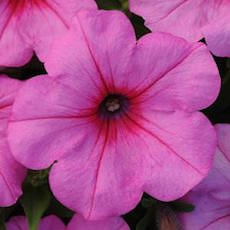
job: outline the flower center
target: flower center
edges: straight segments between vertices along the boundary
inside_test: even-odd
[[[106,96],[102,102],[101,103],[99,107],[99,113],[104,116],[111,116],[119,114],[124,111],[127,107],[129,103],[128,104],[128,100],[125,96],[117,94],[111,94],[107,96]]]
[[[115,98],[108,98],[105,103],[105,104],[107,111],[111,112],[115,112],[120,109],[120,103],[119,99]]]

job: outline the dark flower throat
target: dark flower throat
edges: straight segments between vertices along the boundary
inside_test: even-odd
[[[126,110],[129,104],[128,98],[122,95],[116,94],[111,94],[107,96],[106,96],[102,102],[101,103],[99,107],[99,114],[103,116],[104,117],[110,117],[115,116],[120,114]]]

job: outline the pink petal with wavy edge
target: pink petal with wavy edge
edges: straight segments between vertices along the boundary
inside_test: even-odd
[[[60,219],[53,215],[49,215],[51,216],[44,217],[40,222],[39,227],[38,225],[38,230],[65,230],[66,228],[66,227]],[[6,224],[6,230],[29,230],[28,225],[26,218],[27,217],[21,216],[14,216],[16,217],[12,217]]]
[[[145,107],[145,102],[153,109],[165,111],[180,109],[191,111],[200,110],[207,107],[215,101],[220,89],[220,79],[217,67],[207,48],[201,43],[189,43],[182,39],[163,33],[154,33],[145,36],[138,41],[130,66],[136,68],[130,73],[131,78],[127,80],[129,85],[130,85],[135,89],[133,99],[137,99],[138,102],[142,101]],[[142,61],[145,57],[146,61]]]
[[[151,110],[146,109],[144,112],[129,114],[128,119],[136,125],[133,127],[144,141],[146,146],[140,146],[140,151],[147,153],[148,158],[144,161],[149,163],[145,167],[149,167],[149,171],[146,169],[145,185],[144,190],[148,193],[160,200],[168,201],[173,200],[183,195],[202,180],[206,175],[210,169],[213,158],[215,152],[216,140],[215,130],[205,116],[197,112],[195,113],[188,113],[180,111],[168,112],[152,111],[151,115],[149,114]],[[205,143],[207,139],[210,143]],[[149,106],[146,102],[146,108]]]
[[[22,194],[21,185],[24,179],[26,171],[23,166],[19,165],[14,159],[10,150],[6,139],[7,131],[8,120],[11,113],[11,109],[15,98],[15,94],[21,85],[19,81],[11,79],[6,76],[1,75],[0,78],[0,206],[9,206],[15,203],[21,194]]]
[[[185,38],[191,41],[197,41],[205,37],[207,40],[209,47],[214,54],[221,56],[230,56],[230,52],[228,47],[230,47],[229,41],[230,33],[230,27],[228,26],[230,23],[229,15],[230,9],[230,4],[229,0],[212,0],[208,1],[200,0],[173,0],[175,1],[167,0],[130,0],[130,7],[131,11],[143,17],[146,21],[146,25],[153,31],[157,31],[168,32]]]
[[[139,153],[146,149],[144,140],[138,138],[137,133],[131,133],[128,126],[132,126],[129,121],[102,121],[99,127],[91,127],[93,125],[83,126],[82,129],[78,128],[78,133],[84,133],[84,129],[88,131],[80,144],[70,151],[53,166],[50,175],[50,185],[54,194],[60,201],[71,209],[76,210],[88,219],[102,219],[108,216],[114,216],[125,213],[134,208],[141,198],[143,190],[142,186],[144,182],[146,171],[145,155]]]
[[[72,17],[76,14],[76,12],[83,8],[87,8],[96,9],[96,3],[92,0],[77,1],[71,0],[66,1],[38,0],[27,1],[23,0],[18,1],[6,0],[0,1],[0,50],[4,55],[0,55],[0,65],[5,66],[19,66],[28,62],[32,56],[33,52],[35,51],[41,61],[44,61],[50,50],[54,38],[57,37],[66,32],[71,22]]]
[[[79,215],[75,215],[70,222],[67,227],[67,230],[108,230],[128,230],[130,229],[123,219],[119,217],[114,217],[99,221],[88,221],[84,219]]]
[[[196,187],[190,192],[186,195],[184,199],[194,204],[196,208],[193,212],[181,215],[180,217],[184,226],[186,230],[195,229],[202,230],[206,229],[211,230],[226,229],[230,229],[230,197],[229,193],[230,189],[230,163],[229,159],[230,155],[229,142],[230,129],[230,125],[226,124],[216,124],[219,144],[220,149],[218,149],[216,153],[213,167],[206,178]]]
[[[230,57],[230,17],[229,13],[230,9],[230,5],[228,9],[226,9],[226,13],[221,13],[218,18],[217,18],[203,29],[205,37],[208,47],[214,55],[219,56],[226,57]]]
[[[134,32],[129,22],[122,13],[115,11],[81,11],[74,22],[73,27],[60,41],[56,42],[46,64],[50,77],[41,76],[28,81],[19,93],[13,109],[13,113],[9,127],[9,141],[15,157],[26,166],[37,169],[47,167],[57,159],[51,170],[50,179],[51,188],[54,194],[62,203],[81,214],[86,218],[95,220],[114,215],[120,215],[134,208],[145,190],[163,200],[172,200],[180,197],[199,182],[206,174],[211,164],[216,145],[215,132],[205,117],[194,111],[205,107],[214,101],[219,89],[219,78],[216,65],[203,45],[189,43],[182,39],[165,34],[159,33],[148,35],[139,42],[135,42]],[[101,104],[106,95],[119,94],[128,100],[127,104],[121,114],[115,117],[105,116],[101,108]],[[185,89],[177,84],[182,72],[187,82]],[[196,69],[196,59],[207,64],[206,68]],[[204,97],[203,91],[206,89],[205,78],[210,88],[209,96]],[[147,96],[152,96],[155,101],[154,107]],[[169,107],[166,97],[172,101],[173,106]],[[114,22],[120,25],[114,30]],[[189,95],[187,88],[193,90]],[[91,40],[96,37],[98,41]],[[207,137],[210,141],[205,143]],[[148,178],[153,179],[152,184]],[[206,130],[207,134],[202,131]]]
[[[119,78],[128,78],[127,71],[127,64],[130,57],[136,44],[135,33],[127,17],[118,11],[108,11],[110,12],[99,10],[101,11],[81,11],[74,19],[70,32],[55,42],[52,50],[45,64],[46,70],[50,76],[67,75],[74,77],[77,72],[78,78],[85,79],[96,82],[99,87],[106,91],[116,85]],[[72,85],[78,88],[78,82],[73,81]]]
[[[30,168],[37,169],[48,168],[54,161],[59,159],[65,152],[72,149],[81,139],[81,133],[77,132],[81,126],[94,120],[93,115],[94,111],[89,111],[90,106],[92,106],[91,96],[94,96],[94,88],[91,88],[89,83],[85,95],[68,86],[64,85],[65,79],[59,81],[41,76],[28,80],[20,91],[17,100],[14,105],[13,112],[9,126],[10,131],[8,137],[14,155],[18,161]]]

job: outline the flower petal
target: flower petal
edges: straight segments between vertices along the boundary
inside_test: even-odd
[[[208,45],[208,47],[216,56],[229,57],[230,57],[230,17],[229,13],[230,9],[230,3],[229,1],[229,6],[226,13],[221,13],[218,18],[217,18],[211,23],[208,26],[203,29],[206,41]]]
[[[39,76],[27,81],[19,92],[12,110],[12,114],[8,129],[8,138],[13,154],[18,161],[29,168],[38,169],[47,168],[67,150],[77,143],[81,135],[76,135],[78,128],[85,124],[89,123],[92,119],[92,112],[89,108],[93,101],[87,100],[87,96],[95,95],[93,89],[88,87],[88,90],[91,91],[91,95],[86,94],[85,96],[70,87],[63,84],[56,79],[52,79],[45,76]],[[80,96],[82,100],[78,100]]]
[[[226,201],[218,200],[212,197],[212,195],[202,193],[198,193],[190,192],[187,197],[186,200],[191,203],[195,205],[195,209],[193,212],[185,213],[180,215],[180,219],[182,223],[183,228],[187,230],[210,230],[229,229],[230,227],[230,203],[226,203]]]
[[[196,229],[208,229],[212,230],[225,229],[230,229],[230,197],[229,193],[230,189],[230,165],[229,156],[230,152],[228,148],[223,148],[225,152],[219,150],[218,148],[216,153],[213,167],[206,178],[197,186],[182,199],[186,200],[194,204],[196,208],[193,212],[186,214],[179,215],[185,228],[189,230]],[[217,130],[219,145],[218,147],[229,146],[229,141],[230,125],[217,124]]]
[[[147,147],[141,146],[140,151],[145,153],[149,166],[146,165],[146,177],[144,190],[155,198],[166,201],[177,199],[182,196],[203,179],[207,174],[211,166],[216,147],[216,138],[215,131],[208,120],[201,113],[188,113],[180,111],[171,112],[149,111],[147,108],[143,115],[133,113],[127,116],[133,123],[139,131],[137,131],[145,141]]]
[[[71,22],[71,18],[75,15],[77,11],[83,8],[87,8],[96,9],[96,5],[93,0],[75,1],[72,0],[68,1],[57,1],[47,0],[32,2],[16,2],[8,0],[3,0],[0,4],[0,48],[2,53],[5,53],[0,58],[0,65],[9,66],[19,66],[28,62],[32,56],[34,50],[41,61],[44,61],[49,52],[54,38],[55,38],[66,32]]]
[[[42,220],[41,220],[39,225],[38,230],[65,230],[66,228],[66,227],[62,221],[57,217],[53,215],[52,215],[44,217]]]
[[[131,11],[140,15],[143,16],[146,21],[146,25],[154,31],[168,32],[173,34],[187,39],[191,41],[197,41],[203,38],[202,28],[211,22],[215,17],[217,15],[221,12],[222,8],[229,4],[229,0],[213,0],[209,1],[197,0],[173,0],[175,1],[167,0],[130,0],[130,7]]]
[[[130,229],[123,219],[119,217],[114,217],[103,220],[97,221],[88,221],[84,219],[79,215],[75,215],[72,219],[68,225],[67,230],[109,230],[128,230]]]
[[[45,65],[50,76],[57,76],[61,74],[73,76],[79,79],[83,79],[88,82],[93,81],[97,82],[98,87],[104,89],[104,91],[113,91],[115,82],[118,79],[123,75],[133,48],[136,43],[134,31],[130,22],[120,11],[105,11],[101,10],[99,11],[81,11],[76,17],[69,33],[54,44],[53,49]],[[76,81],[76,87],[78,87],[77,83]]]
[[[71,24],[72,18],[80,9],[96,9],[96,5],[93,0],[73,1],[75,0],[62,1],[60,0],[56,1],[50,0],[46,0],[44,6],[39,8],[35,8],[32,17],[32,24],[30,33],[34,35],[34,45],[36,53],[41,61],[45,61],[47,56],[49,53],[54,39],[55,39],[62,35],[68,29],[70,24]]]
[[[66,228],[62,221],[60,219],[53,215],[52,215],[42,218],[38,227],[38,230],[65,230]],[[6,224],[6,230],[29,230],[27,220],[25,216],[13,216]]]
[[[11,218],[6,224],[6,230],[28,230],[28,225],[25,217],[23,216],[15,216]]]
[[[230,144],[228,140],[230,139],[230,125],[226,124],[217,124],[216,127],[216,129],[218,137],[218,145],[223,154],[227,157],[226,158],[230,160]]]
[[[87,126],[77,132],[85,132],[84,138],[79,146],[65,154],[52,168],[50,175],[50,183],[51,189],[55,196],[65,205],[81,214],[87,219],[95,220],[123,214],[134,208],[141,198],[145,166],[143,156],[139,150],[144,144],[143,140],[137,140],[136,135],[132,136],[127,130],[126,125],[119,121],[103,121],[98,129],[98,127]]]
[[[230,147],[229,143],[230,133],[230,125],[226,124],[219,124],[215,126],[217,127],[216,128],[218,140],[218,148],[216,152],[214,163],[214,164],[208,175],[208,177],[204,180],[203,180],[201,184],[194,189],[194,191],[202,191],[203,193],[207,193],[212,194],[213,198],[224,200],[228,200],[230,204],[230,193],[229,195],[230,187]]]
[[[153,109],[168,111],[179,109],[183,109],[189,111],[200,110],[207,107],[215,101],[220,89],[220,78],[217,67],[207,48],[200,43],[189,43],[182,39],[163,33],[154,33],[144,37],[138,41],[138,43],[133,62],[132,63],[135,68],[132,74],[132,82],[128,83],[134,87],[133,92],[135,92],[131,97],[138,101],[146,102]]]
[[[10,7],[10,2],[5,0],[0,2],[0,16],[1,14],[0,21],[0,48],[1,52],[0,59],[0,66],[19,66],[24,64],[30,60],[33,54],[33,49],[32,51],[31,45],[24,41],[24,39],[20,32],[18,26],[20,22],[21,24],[22,19],[18,19],[14,16],[13,15],[14,11],[12,10],[15,8]]]
[[[15,203],[21,194],[22,194],[21,185],[25,177],[26,171],[22,166],[17,163],[13,157],[8,145],[6,137],[7,131],[8,120],[11,113],[11,108],[14,101],[15,95],[17,91],[21,85],[19,81],[11,79],[5,76],[1,75],[0,78],[0,206],[9,206]]]

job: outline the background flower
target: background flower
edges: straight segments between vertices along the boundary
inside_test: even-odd
[[[146,21],[146,25],[153,31],[159,31],[168,32],[185,38],[191,41],[197,41],[203,38],[205,38],[208,44],[209,49],[217,56],[226,56],[230,57],[230,0],[209,0],[211,1],[203,0],[153,0],[130,0],[130,10],[135,13],[143,17]]]
[[[45,217],[40,221],[39,227],[38,225],[38,230],[65,230],[66,228],[62,221],[60,219],[53,215]],[[6,224],[6,230],[29,230],[27,222],[26,217],[22,216],[14,216],[16,217],[12,217]]]
[[[58,0],[15,0],[0,0],[0,49],[1,53],[0,58],[0,66],[18,66],[23,65],[29,61],[35,51],[40,60],[43,61],[49,52],[53,39],[63,33],[68,29],[71,19],[80,8],[96,8],[96,3],[92,0],[64,0],[66,1]]]
[[[229,142],[230,136],[230,125],[220,124],[216,126],[218,137],[218,148],[215,157],[214,165],[209,174],[208,177],[190,192],[188,194],[185,198],[186,200],[195,205],[195,211],[181,215],[181,219],[185,230],[194,230],[192,229],[201,230],[206,230],[230,229],[230,146]]]
[[[127,230],[131,229],[129,227],[122,218],[118,217],[109,218],[104,220],[96,221],[88,221],[84,219],[79,215],[75,215],[72,219],[68,225],[67,230]]]
[[[99,219],[127,212],[136,206],[144,191],[159,199],[167,201],[181,197],[205,176],[209,170],[216,147],[215,132],[207,119],[197,111],[206,107],[214,101],[219,91],[220,80],[216,66],[205,46],[199,43],[189,43],[184,40],[167,34],[159,33],[148,35],[136,42],[133,29],[125,16],[117,11],[83,11],[76,17],[71,29],[63,38],[58,40],[45,66],[52,77],[39,76],[28,81],[19,93],[13,109],[8,138],[15,157],[27,167],[35,169],[47,168],[57,159],[51,170],[50,179],[51,188],[56,197],[68,207],[77,211],[89,219]]]
[[[10,150],[6,139],[8,122],[9,118],[11,114],[12,105],[14,101],[16,93],[21,86],[21,83],[17,80],[11,79],[4,75],[0,75],[0,206],[9,206],[15,203],[20,195],[22,194],[21,185],[26,173],[26,169],[17,162],[16,162],[12,155]]]

